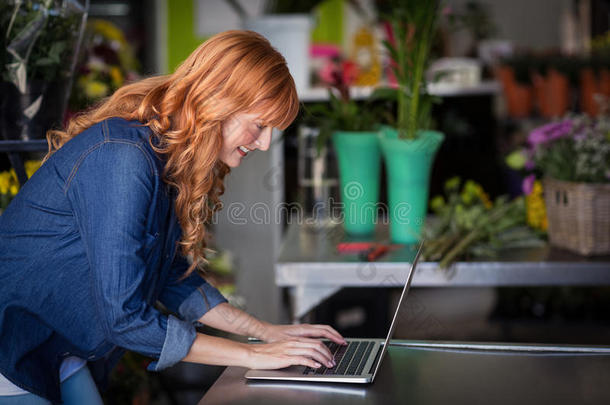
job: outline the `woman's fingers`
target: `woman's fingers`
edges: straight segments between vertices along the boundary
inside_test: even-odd
[[[292,365],[300,365],[310,367],[314,369],[316,369],[322,366],[323,365],[319,363],[312,359],[308,357],[302,356],[296,356],[295,358],[294,356],[295,363]]]
[[[319,329],[326,335],[323,336],[339,344],[345,344],[347,343],[341,334],[340,334],[333,328],[327,325],[312,325],[312,327]]]
[[[336,330],[331,327],[327,325],[310,325],[302,325],[303,329],[302,331],[304,335],[312,337],[323,337],[328,339],[338,344],[346,344],[345,340]]]
[[[329,368],[333,368],[336,364],[332,355],[324,343],[321,340],[302,337],[296,337],[291,340],[287,340],[280,342],[266,344],[248,345],[253,354],[250,368],[267,369],[283,368],[292,365],[305,365],[313,368],[317,368],[323,365]]]
[[[295,348],[290,350],[286,352],[287,355],[295,357],[305,356],[329,368],[335,367],[334,361],[328,359],[319,352],[312,348],[307,348],[301,347],[299,348]]]
[[[293,347],[297,350],[307,349],[309,351],[306,353],[295,353],[298,354],[304,354],[309,355],[313,357],[320,362],[328,367],[333,367],[335,363],[332,353],[329,350],[321,341],[317,340],[302,338],[295,342]]]

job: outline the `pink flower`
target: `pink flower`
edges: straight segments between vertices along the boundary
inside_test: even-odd
[[[335,62],[331,60],[328,60],[326,64],[320,69],[318,74],[320,78],[324,83],[329,84],[333,84],[335,81],[334,74],[338,69],[338,68]]]
[[[534,185],[535,179],[536,181],[535,175],[532,174],[524,178],[522,184],[522,191],[527,195],[531,194]]]
[[[354,62],[348,61],[343,61],[341,65],[343,82],[348,85],[350,85],[354,83],[358,74],[358,66]]]

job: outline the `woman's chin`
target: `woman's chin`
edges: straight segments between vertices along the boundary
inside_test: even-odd
[[[230,154],[232,155],[222,157],[221,155],[220,160],[228,166],[232,168],[238,167],[241,163],[242,158],[240,155],[236,154]]]
[[[229,159],[223,160],[224,163],[228,166],[232,168],[234,168],[238,167],[241,163],[241,157],[232,157]]]

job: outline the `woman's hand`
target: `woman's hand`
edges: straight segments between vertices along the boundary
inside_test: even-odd
[[[247,344],[248,352],[247,367],[254,369],[276,369],[296,365],[308,366],[315,369],[323,365],[330,368],[336,365],[331,353],[321,340],[306,338],[296,338],[292,337],[291,340],[284,340],[273,343],[255,344]]]
[[[265,327],[260,337],[263,341],[271,343],[288,340],[293,340],[298,337],[321,338],[325,338],[342,345],[346,344],[345,339],[334,329],[327,325],[313,324],[282,325],[265,324]]]

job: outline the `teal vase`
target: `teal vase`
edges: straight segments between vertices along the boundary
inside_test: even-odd
[[[377,206],[379,195],[379,190],[381,158],[378,136],[376,132],[344,131],[335,131],[332,137],[337,156],[338,162],[345,231],[349,234],[356,235],[367,235],[373,233],[377,219]]]
[[[419,131],[416,139],[411,140],[399,139],[396,129],[384,127],[379,133],[379,139],[386,166],[386,170],[388,181],[388,190],[390,229],[391,238],[393,242],[406,244],[415,243],[420,239],[422,227],[426,218],[429,192],[429,181],[431,169],[436,154],[444,138],[443,134],[437,131],[425,130]]]

